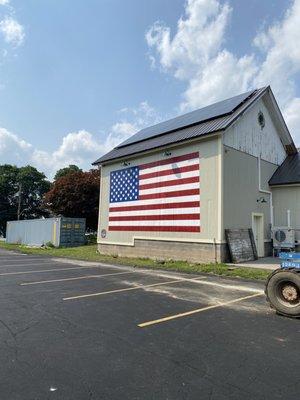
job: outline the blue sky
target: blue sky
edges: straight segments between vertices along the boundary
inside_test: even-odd
[[[300,146],[300,135],[297,131],[297,125],[300,121],[300,92],[299,87],[300,51],[296,43],[300,42],[300,25],[296,22],[300,17],[300,1],[254,0],[247,2],[236,0],[138,0],[75,0],[0,0],[0,163],[34,164],[51,178],[56,169],[70,163],[77,163],[87,170],[94,159],[137,130],[158,121],[265,84],[271,84],[296,141]]]

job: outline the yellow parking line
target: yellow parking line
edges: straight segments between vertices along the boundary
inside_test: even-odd
[[[177,283],[198,281],[198,280],[202,279],[206,279],[206,277],[200,277],[202,278],[189,279],[181,278],[177,278],[176,280],[165,282],[158,283],[147,285],[138,286],[127,288],[113,290],[109,291],[94,293],[75,296],[63,298],[64,302],[66,300],[72,300],[84,298],[92,297],[110,294],[122,292],[129,291],[137,290],[145,288],[159,286]]]
[[[22,283],[19,285],[23,286],[40,284],[44,284],[48,283],[57,282],[69,281],[85,279],[93,278],[97,278],[109,276],[119,275],[135,273],[135,271],[133,272],[122,272],[112,273],[97,275],[90,275],[78,277],[67,278],[50,280],[40,281],[28,282]]]
[[[226,306],[227,305],[239,302],[245,300],[263,295],[265,293],[257,293],[247,296],[243,297],[233,300],[225,302],[215,305],[205,307],[178,314],[173,315],[155,320],[150,321],[139,324],[138,323],[138,327],[143,328],[148,326],[157,324],[175,319],[181,318],[184,317],[198,313],[217,308]]]
[[[83,266],[81,267],[75,267],[58,269],[38,270],[22,271],[14,272],[0,273],[0,276],[15,275],[23,274],[38,273],[51,272],[58,271],[63,271],[74,270],[90,268],[100,268],[100,265],[99,267],[95,266],[91,266],[87,267],[88,266]]]

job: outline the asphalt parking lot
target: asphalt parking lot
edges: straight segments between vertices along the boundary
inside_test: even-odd
[[[1,344],[0,383],[0,398],[7,400],[30,400],[61,399],[65,400],[104,399],[151,399],[155,400],[192,399],[198,400],[249,399],[273,399],[295,400],[300,398],[300,321],[277,316],[266,304],[261,283],[210,276],[189,275],[128,268],[10,253],[0,249],[0,284],[1,306],[0,331]]]

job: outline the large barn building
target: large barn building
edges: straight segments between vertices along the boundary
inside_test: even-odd
[[[253,228],[258,256],[262,257],[271,253],[271,225],[287,226],[287,214],[293,227],[300,228],[300,157],[270,87],[265,87],[239,95],[142,130],[137,133],[97,160],[94,164],[101,166],[100,202],[98,244],[101,253],[128,256],[187,260],[197,262],[227,261],[229,256],[225,235],[225,229]]]

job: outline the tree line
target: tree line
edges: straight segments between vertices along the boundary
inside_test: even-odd
[[[98,169],[92,169],[86,172],[82,171],[78,166],[72,165],[58,170],[54,178],[53,183],[49,181],[44,174],[32,166],[18,167],[14,165],[6,164],[0,166],[0,236],[5,236],[7,221],[58,216],[71,217],[79,217],[86,218],[87,229],[96,230],[97,228],[99,197],[99,185],[100,173]]]

